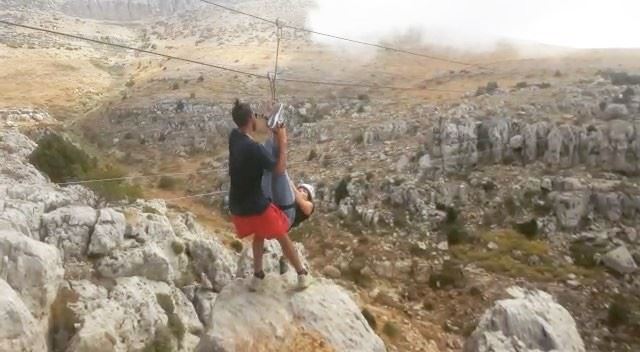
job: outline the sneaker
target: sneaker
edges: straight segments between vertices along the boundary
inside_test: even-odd
[[[277,104],[274,110],[270,116],[267,122],[267,126],[271,129],[273,129],[284,123],[284,105],[280,103],[281,104]]]
[[[304,290],[310,286],[315,282],[315,279],[309,274],[304,274],[302,275],[298,275],[297,289],[301,291]]]
[[[255,276],[253,276],[250,282],[249,287],[249,291],[252,292],[256,292],[260,291],[261,288],[264,281],[264,279],[261,279]]]

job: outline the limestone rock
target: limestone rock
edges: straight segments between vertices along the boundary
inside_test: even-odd
[[[70,341],[67,352],[114,351],[121,352],[154,347],[157,343],[162,343],[178,351],[193,351],[198,341],[196,335],[202,334],[202,326],[192,306],[181,291],[164,283],[151,281],[136,277],[117,279],[115,287],[109,292],[108,298],[99,302],[94,310],[88,313],[82,318],[77,332]]]
[[[14,351],[39,352],[47,350],[44,331],[40,330],[36,321],[18,295],[5,281],[0,279],[0,351]]]
[[[33,316],[38,320],[45,319],[49,312],[49,308],[55,297],[64,274],[62,263],[58,250],[54,247],[32,239],[12,230],[0,230],[0,258],[6,257],[6,270],[6,281],[21,297]]]
[[[43,241],[59,248],[63,255],[65,262],[72,258],[77,259],[84,259],[86,256],[90,241],[90,237],[97,220],[97,213],[95,209],[86,206],[80,207],[73,206],[71,207],[64,207],[43,215]]]
[[[127,250],[117,251],[106,257],[100,259],[96,265],[96,270],[103,276],[109,278],[140,276],[152,280],[167,282],[173,281],[174,275],[173,269],[168,259],[158,246],[155,243],[151,242],[143,246]]]
[[[508,290],[513,298],[499,301],[483,315],[476,329],[467,341],[464,348],[464,352],[488,352],[492,351],[511,352],[539,352],[543,351],[584,352],[585,348],[582,340],[577,330],[575,322],[567,310],[555,302],[549,294],[541,291],[530,291],[517,287],[513,287]]]
[[[602,261],[606,266],[620,274],[627,274],[635,272],[638,268],[631,254],[624,245],[617,248],[607,253],[602,257]]]
[[[123,242],[126,225],[124,215],[112,209],[100,209],[97,222],[94,228],[88,250],[88,255],[105,255],[116,249],[122,240]]]
[[[192,265],[195,273],[205,273],[212,284],[214,289],[218,291],[235,278],[237,268],[235,255],[218,241],[214,239],[198,239],[188,243],[189,252],[192,259]]]
[[[270,275],[265,283],[270,286],[258,294],[249,292],[245,282],[236,281],[226,286],[218,296],[213,310],[211,328],[201,341],[198,351],[239,351],[243,350],[260,351],[283,350],[304,332],[314,334],[324,341],[326,345],[336,351],[371,352],[379,352],[386,351],[384,344],[369,326],[359,309],[345,290],[323,279],[302,292],[292,292],[289,283],[275,275]]]

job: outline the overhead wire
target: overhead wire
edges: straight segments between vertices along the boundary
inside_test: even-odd
[[[166,58],[204,66],[257,78],[269,78],[265,75],[248,72],[214,64],[207,63],[200,61],[161,53],[153,51],[99,40],[63,32],[56,31],[44,28],[30,26],[4,20],[0,20],[0,24],[49,33],[79,40],[83,40],[103,45],[116,47]],[[442,92],[455,93],[467,93],[462,91],[432,88],[404,87],[400,87],[380,85],[370,85],[358,83],[353,83],[326,81],[319,81],[288,78],[278,80],[285,82],[334,86],[351,87],[377,89],[404,90],[416,90]]]
[[[297,31],[305,32],[351,43],[383,49],[388,51],[400,53],[418,57],[426,58],[431,60],[447,62],[467,66],[473,66],[474,64],[431,55],[424,54],[402,49],[364,41],[352,39],[332,34],[325,33],[313,30],[303,27],[290,25],[282,22],[281,26],[284,28],[288,28]],[[199,0],[202,2],[238,14],[254,18],[270,24],[277,24],[277,21],[269,19],[242,11],[207,0]]]
[[[86,41],[108,46],[117,47],[123,49],[135,51],[179,61],[181,61],[204,66],[235,73],[260,78],[265,78],[266,76],[254,73],[239,70],[223,66],[171,55],[158,52],[129,46],[121,44],[113,43],[77,35],[48,29],[40,27],[35,27],[8,21],[0,18],[0,24],[22,28],[36,31],[45,32],[50,34],[62,36],[78,40]]]

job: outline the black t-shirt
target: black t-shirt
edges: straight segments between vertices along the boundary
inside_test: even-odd
[[[269,201],[264,194],[261,187],[261,181],[263,174],[263,170],[273,170],[276,164],[274,157],[268,152],[264,146],[254,141],[249,137],[237,129],[234,129],[229,136],[229,173],[231,181],[230,196],[230,210],[233,215],[242,216],[258,215],[264,212],[268,205]]]

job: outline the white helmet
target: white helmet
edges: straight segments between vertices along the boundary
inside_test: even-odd
[[[306,190],[309,193],[310,199],[308,200],[313,201],[314,201],[315,197],[315,187],[309,184],[302,183],[298,185],[298,188],[302,188]]]

